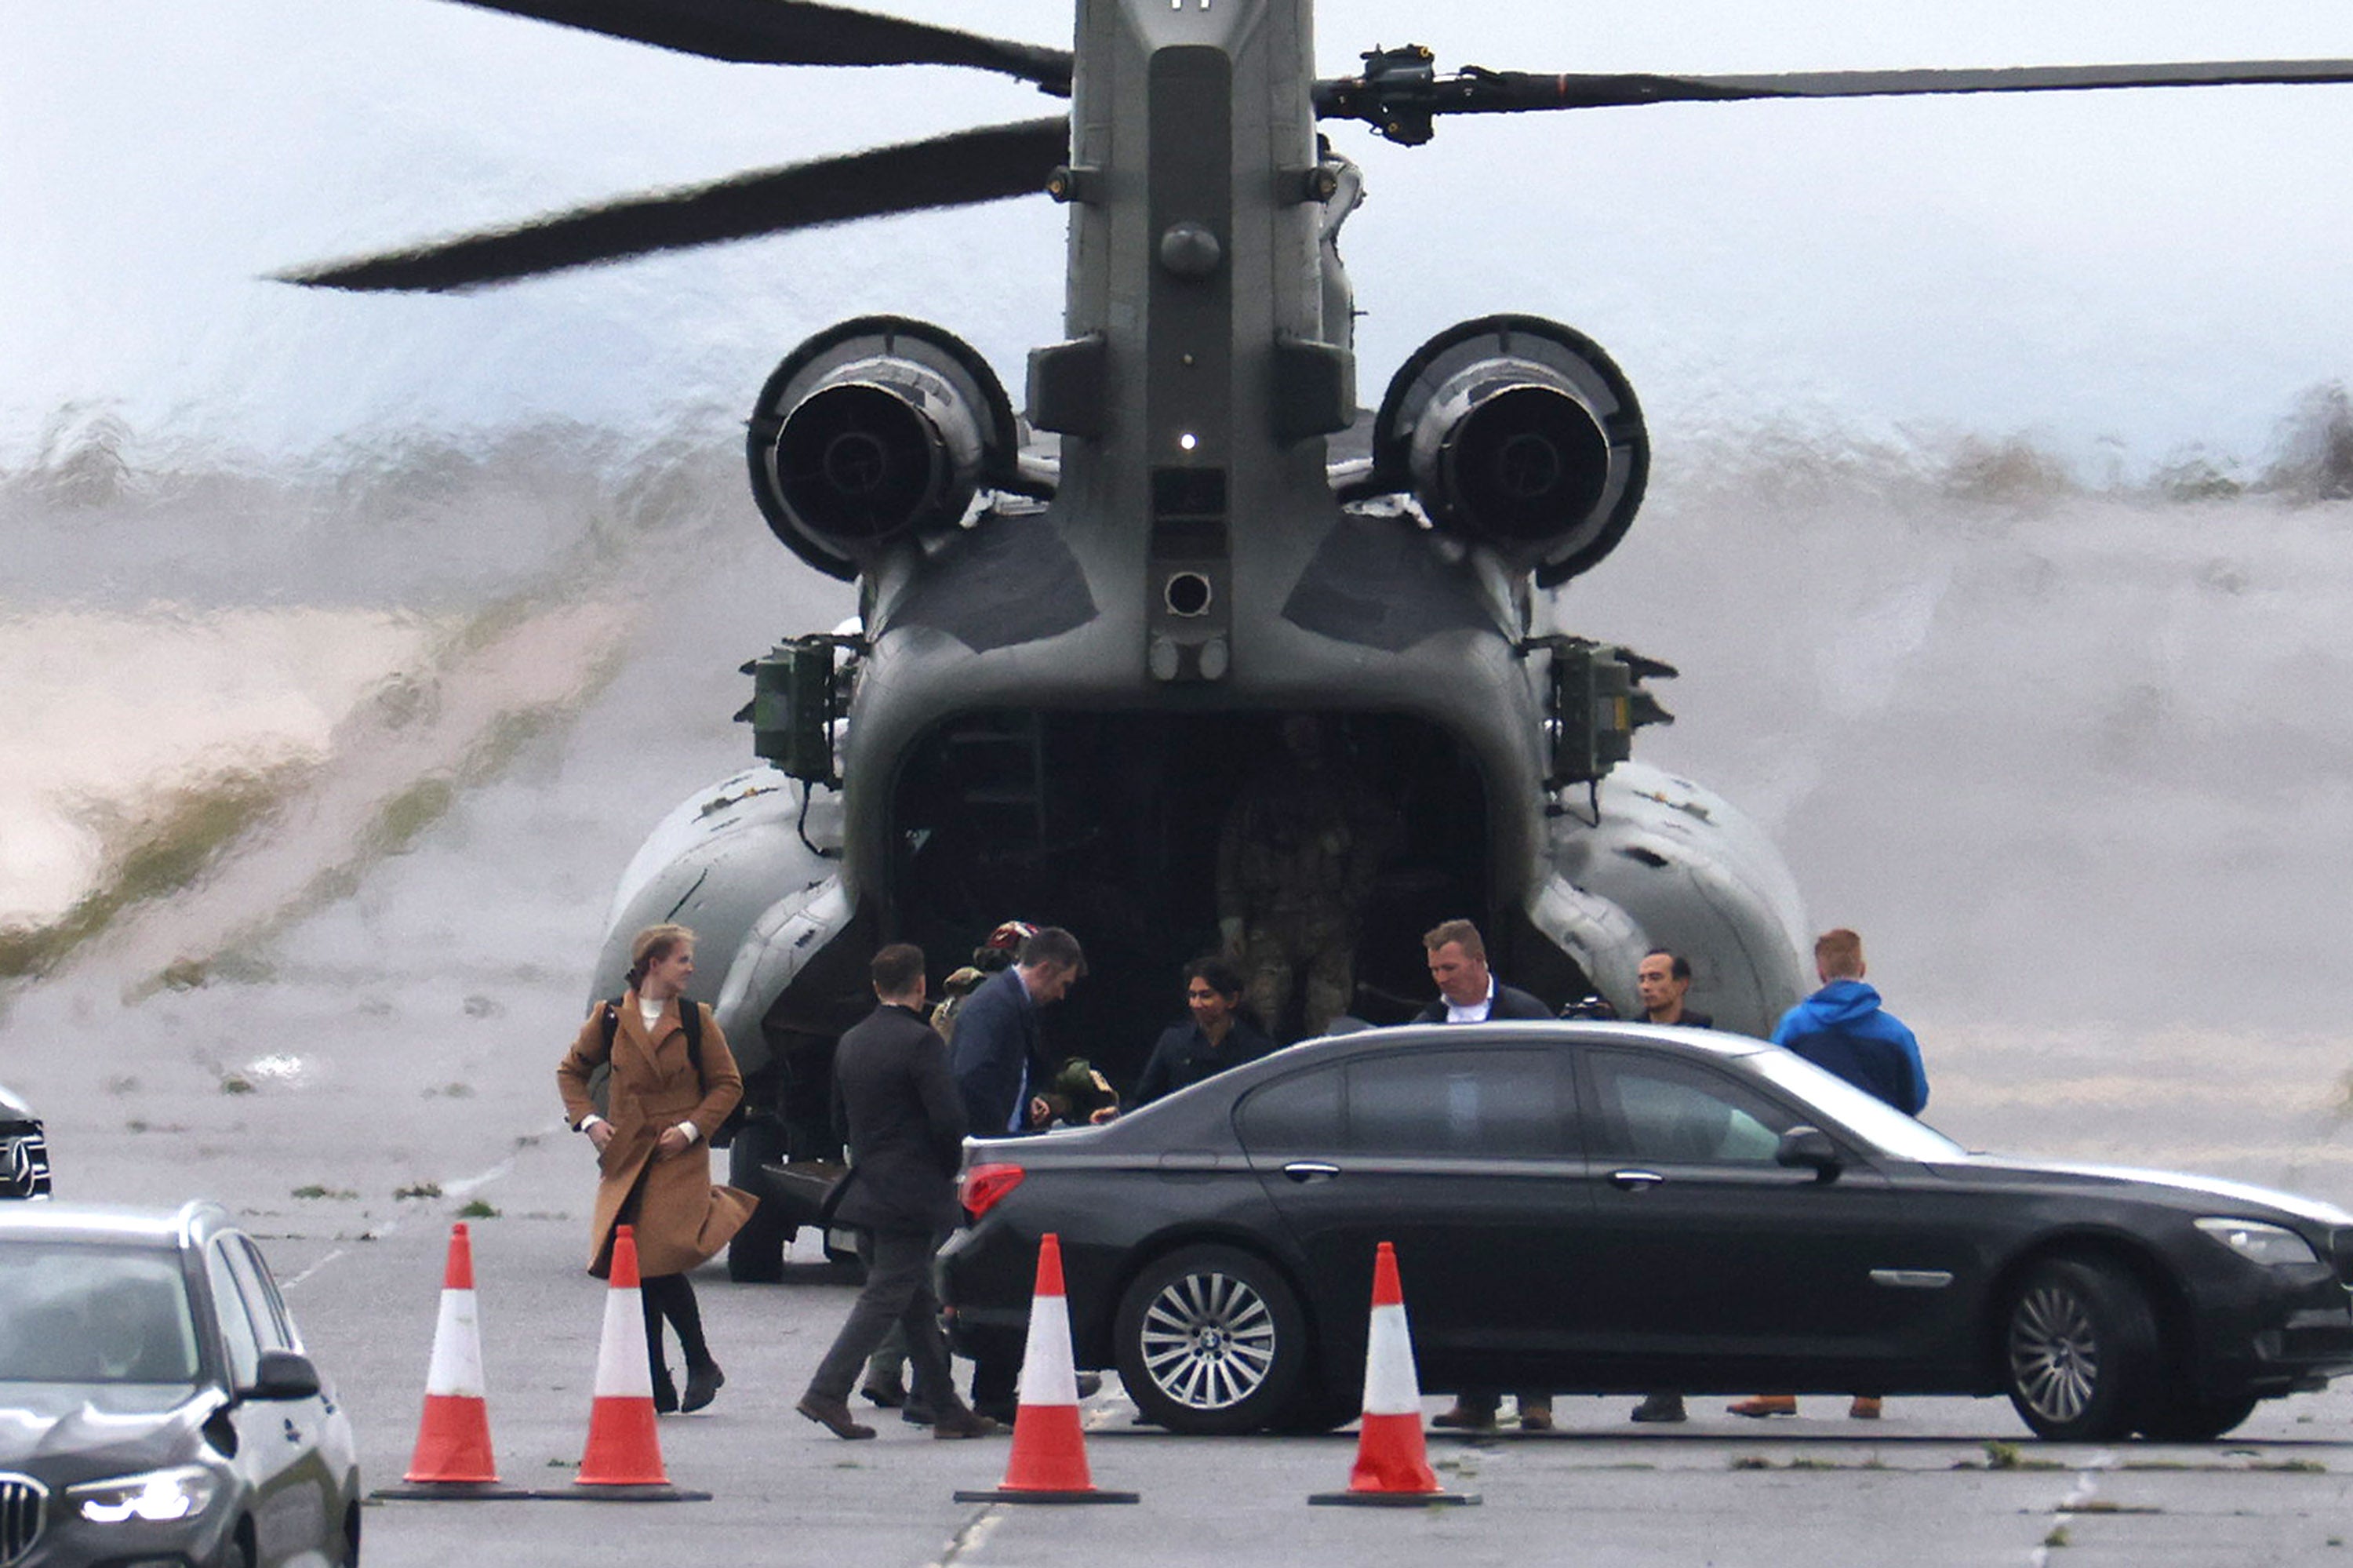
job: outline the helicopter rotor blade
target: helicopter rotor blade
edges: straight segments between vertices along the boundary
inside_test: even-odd
[[[1429,50],[1416,46],[1367,54],[1365,76],[1316,84],[1315,101],[1318,117],[1361,119],[1392,140],[1413,145],[1430,140],[1433,115],[1616,107],[1670,102],[2050,91],[2134,88],[2353,82],[2353,60],[2204,62],[2131,65],[1822,72],[1725,76],[1673,76],[1633,73],[1549,75],[1471,68],[1448,78],[1435,75]]]
[[[506,281],[635,256],[918,210],[977,204],[1043,192],[1053,171],[1068,159],[1069,122],[1058,117],[995,126],[735,176],[727,180],[551,215],[526,225],[277,275],[281,281],[361,291],[443,291]]]
[[[723,61],[763,64],[839,66],[923,64],[968,67],[1008,74],[1058,96],[1069,96],[1072,65],[1070,52],[807,0],[456,0],[475,7],[545,21]]]

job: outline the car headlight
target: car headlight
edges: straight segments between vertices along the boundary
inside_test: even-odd
[[[96,1523],[117,1523],[134,1520],[155,1522],[183,1520],[200,1514],[209,1506],[217,1489],[217,1479],[202,1466],[191,1465],[80,1485],[68,1489],[67,1499],[80,1519]]]
[[[2276,1224],[2236,1219],[2214,1217],[2195,1220],[2198,1230],[2240,1256],[2256,1264],[2275,1266],[2317,1264],[2321,1260],[2308,1242],[2295,1232]]]

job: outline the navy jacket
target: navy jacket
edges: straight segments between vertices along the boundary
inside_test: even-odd
[[[1917,1116],[1929,1097],[1921,1055],[1913,1032],[1883,1009],[1876,989],[1858,980],[1835,980],[1788,1011],[1777,1025],[1772,1040],[1904,1112]]]
[[[1159,1038],[1139,1080],[1134,1098],[1138,1106],[1193,1085],[1227,1069],[1262,1057],[1276,1049],[1274,1043],[1237,1013],[1222,1044],[1212,1047],[1198,1022],[1188,1022],[1170,1026]]]
[[[1530,993],[1497,981],[1488,1021],[1550,1020],[1555,1016],[1552,1011]],[[1415,1023],[1447,1022],[1449,1004],[1442,994],[1414,1018]]]
[[[1040,1050],[1037,1008],[1015,967],[994,975],[973,991],[956,1012],[950,1065],[965,1107],[970,1137],[984,1138],[1012,1136],[1017,1107],[1026,1125],[1029,1065]]]

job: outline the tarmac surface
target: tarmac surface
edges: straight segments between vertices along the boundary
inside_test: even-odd
[[[2225,1443],[2193,1446],[2037,1444],[2002,1401],[1893,1399],[1876,1425],[1848,1421],[1842,1396],[1807,1399],[1799,1418],[1747,1422],[1695,1393],[1685,1426],[1633,1427],[1630,1397],[1561,1399],[1559,1433],[1430,1439],[1441,1481],[1482,1497],[1479,1508],[1366,1510],[1307,1507],[1308,1495],[1345,1487],[1354,1436],[1189,1440],[1136,1425],[1114,1379],[1085,1409],[1096,1483],[1142,1494],[1136,1506],[1063,1509],[957,1504],[954,1491],[994,1487],[1006,1463],[1005,1441],[944,1443],[882,1414],[876,1442],[843,1444],[790,1409],[853,1294],[827,1267],[809,1262],[785,1286],[736,1286],[714,1265],[697,1278],[712,1340],[730,1380],[712,1408],[659,1424],[669,1475],[708,1503],[385,1502],[367,1511],[365,1561],[378,1568],[660,1559],[705,1564],[1285,1564],[1560,1561],[1638,1564],[2353,1563],[2353,1386],[2267,1404]],[[551,1072],[572,1005],[554,979],[493,1006],[443,977],[422,987],[394,976],[309,989],[341,1017],[332,1054],[298,1032],[268,1041],[237,1031],[238,984],[152,999],[142,1012],[164,1032],[134,1056],[60,1051],[10,1064],[11,1079],[50,1117],[60,1196],[167,1203],[198,1191],[229,1202],[262,1238],[313,1351],[353,1415],[371,1489],[398,1480],[415,1439],[449,1222],[475,1204],[471,1227],[493,1435],[503,1478],[518,1487],[563,1487],[582,1455],[604,1291],[585,1271],[589,1153],[556,1119]],[[2140,1161],[2237,1143],[2254,1152],[2225,1173],[2278,1181],[2251,1100],[2242,1129],[2228,1090],[2155,1098],[2139,1115],[2078,1114],[2075,1154],[2129,1135]],[[1957,1118],[2018,1118],[2021,1080],[1987,1047],[1982,1093],[1957,1060],[1940,1086]],[[2343,1202],[2340,1124],[2293,1122],[2316,1192]],[[71,986],[22,999],[15,1026],[71,1032]],[[2303,1064],[2240,1054],[2241,1085]],[[2029,1099],[2054,1109],[2069,1101],[2063,1083]],[[451,1015],[443,1028],[416,1030],[420,1009]]]

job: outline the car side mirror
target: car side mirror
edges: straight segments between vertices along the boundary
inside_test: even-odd
[[[1783,1167],[1813,1169],[1819,1181],[1826,1182],[1835,1180],[1842,1166],[1842,1160],[1837,1147],[1828,1134],[1814,1127],[1801,1125],[1791,1128],[1781,1135],[1777,1150],[1776,1161]]]
[[[293,1351],[268,1350],[260,1353],[254,1383],[239,1391],[239,1398],[264,1401],[290,1401],[317,1396],[322,1390],[318,1370],[309,1358]]]

